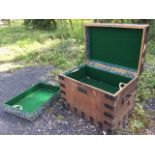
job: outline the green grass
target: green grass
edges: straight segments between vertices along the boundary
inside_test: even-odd
[[[0,62],[1,64],[8,63],[19,62],[25,65],[39,64],[44,65],[53,65],[59,69],[60,70],[64,70],[73,66],[75,66],[81,61],[84,50],[84,46],[83,39],[84,41],[83,32],[83,28],[82,26],[84,22],[84,20],[73,20],[72,23],[72,27],[68,29],[67,25],[61,25],[61,23],[58,23],[58,29],[55,31],[33,30],[26,30],[23,24],[23,20],[16,20],[18,21],[13,21],[10,26],[5,26],[7,27],[0,28],[0,35],[1,33],[0,42],[0,50],[5,52],[0,52]],[[67,33],[69,34],[64,34]]]
[[[153,98],[155,98],[155,48],[154,44],[155,46],[155,42],[154,40],[150,40],[148,43],[146,56],[145,61],[145,69],[143,73],[139,76],[138,89],[137,100],[138,102],[142,102],[146,99]]]
[[[7,27],[0,28],[0,35],[1,33],[0,42],[0,48],[2,48],[6,50],[7,51],[6,53],[2,53],[0,57],[0,63],[14,61],[15,58],[15,61],[17,56],[18,58],[18,56],[22,58],[23,56],[36,50],[37,51],[42,48],[42,43],[44,46],[44,42],[53,36],[53,35],[46,31],[34,30],[36,31],[29,31],[25,29],[22,23],[17,21],[17,23],[15,22],[12,23],[11,26],[5,26]],[[46,44],[45,46],[47,46]]]

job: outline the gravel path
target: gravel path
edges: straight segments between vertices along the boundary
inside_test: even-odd
[[[24,90],[36,83],[40,82],[41,81],[48,82],[52,81],[51,77],[48,76],[48,72],[53,70],[54,68],[51,66],[47,67],[27,67],[23,68],[11,73],[7,72],[1,72],[0,75],[0,134],[15,134],[19,135],[28,134],[84,134],[89,135],[87,134],[93,135],[100,134],[99,130],[94,127],[84,120],[73,114],[63,107],[60,102],[56,103],[57,104],[52,105],[52,107],[48,109],[37,119],[33,122],[30,122],[26,120],[20,118],[8,113],[5,113],[2,109],[2,104],[8,100],[22,92]]]

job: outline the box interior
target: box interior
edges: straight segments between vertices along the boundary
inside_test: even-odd
[[[67,76],[76,80],[80,81],[84,83],[92,86],[109,92],[113,94],[117,92],[119,89],[119,85],[120,83],[124,83],[126,84],[131,80],[134,78],[127,77],[117,74],[109,72],[92,67],[93,66],[84,65],[66,74],[66,76]]]
[[[6,103],[4,104],[11,106],[13,108],[18,108],[22,107],[22,111],[30,113],[35,112],[38,108],[44,104],[57,92],[58,92],[59,88],[59,87],[49,85],[41,83],[40,83],[36,85],[24,92],[18,96],[14,98]]]
[[[142,41],[143,29],[124,28],[108,27],[97,27],[93,26],[93,27],[86,26],[86,50],[88,58],[91,61],[98,61],[102,63],[108,63],[113,65],[117,65],[119,67],[126,68],[136,72],[138,69],[139,60],[140,56],[141,46]]]

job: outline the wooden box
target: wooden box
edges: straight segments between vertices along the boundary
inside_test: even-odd
[[[96,125],[105,130],[112,130],[117,128],[127,119],[134,107],[135,100],[138,75],[142,72],[143,68],[144,58],[147,40],[149,25],[118,24],[92,24],[85,26],[85,52],[86,56],[85,63],[79,66],[64,73],[59,75],[59,80],[61,89],[60,93],[61,93],[62,102],[72,111],[80,115],[84,118],[89,120]]]

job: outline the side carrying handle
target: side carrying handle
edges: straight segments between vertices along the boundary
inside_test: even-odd
[[[126,84],[127,83],[120,82],[119,85],[119,89],[122,89]]]
[[[79,87],[77,87],[77,90],[82,93],[87,94],[87,90],[83,88]]]
[[[124,104],[128,99],[129,101],[129,99],[132,95],[132,91],[130,91],[125,95],[123,96],[122,100],[122,104]]]

